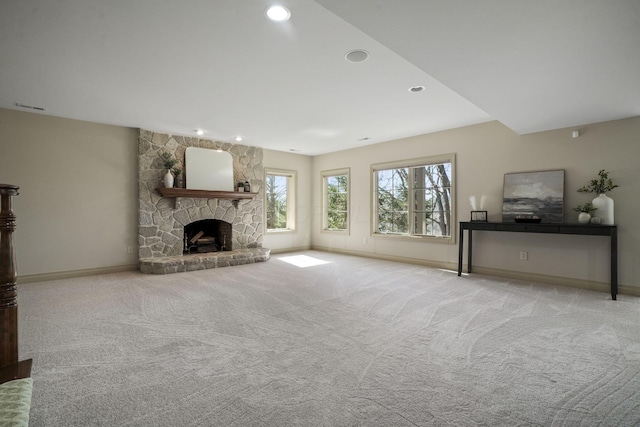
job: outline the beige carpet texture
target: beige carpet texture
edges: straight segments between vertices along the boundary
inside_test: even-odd
[[[633,426],[640,424],[640,298],[622,295],[614,302],[607,293],[472,274],[458,277],[456,272],[414,265],[314,251],[275,255],[265,263],[167,275],[151,275],[129,272],[19,285],[20,358],[33,358],[33,389],[30,426]]]

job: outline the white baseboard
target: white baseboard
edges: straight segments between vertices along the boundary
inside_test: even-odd
[[[602,292],[610,293],[610,287],[609,283],[591,281],[555,276],[473,266],[474,273],[557,285],[573,287]],[[348,255],[399,262],[457,271],[457,263],[449,263],[380,254],[312,245],[292,248],[271,249],[271,254],[277,254],[309,250],[315,250],[332,253],[338,253]],[[108,267],[28,275],[18,276],[18,283],[29,283],[63,279],[93,275],[138,270],[138,264]],[[618,293],[623,295],[640,296],[640,287],[619,285]],[[465,265],[462,272],[467,271]]]
[[[600,282],[578,279],[557,276],[553,276],[533,273],[526,273],[513,271],[479,267],[473,266],[473,273],[483,274],[529,281],[545,283],[579,288],[596,291],[604,292],[609,294],[611,290],[610,283]],[[631,286],[618,285],[618,294],[636,296],[640,296],[640,288]]]
[[[311,250],[311,246],[304,246],[302,247],[285,248],[277,249],[270,249],[270,253],[273,254],[289,253],[290,252],[302,251]]]
[[[326,252],[357,256],[376,259],[406,263],[450,270],[457,271],[457,264],[419,259],[395,256],[390,255],[341,249],[313,245],[310,249]]]
[[[60,272],[47,273],[27,275],[19,275],[17,281],[19,284],[24,283],[29,283],[54,280],[66,279],[71,278],[95,275],[138,270],[138,264],[129,264],[118,266],[97,268],[66,271]]]
[[[610,294],[610,284],[608,283],[539,274],[489,268],[474,266],[473,273],[502,277],[520,280],[552,284],[556,285],[573,287],[602,292]],[[347,255],[351,255],[384,260],[401,262],[457,271],[457,263],[449,263],[432,261],[365,252],[317,246],[313,245],[311,249],[327,252],[339,253]],[[618,294],[636,296],[640,296],[640,288],[630,286],[618,285]],[[466,265],[463,265],[463,272],[466,272]]]

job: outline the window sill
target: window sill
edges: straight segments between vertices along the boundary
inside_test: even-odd
[[[338,235],[348,235],[350,234],[348,229],[346,230],[337,230],[327,229],[323,229],[322,232],[324,233]]]
[[[297,231],[294,229],[270,229],[272,230],[267,230],[266,234],[278,234],[293,233]]]

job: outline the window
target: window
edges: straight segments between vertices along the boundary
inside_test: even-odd
[[[282,231],[290,231],[295,230],[295,190],[297,178],[297,172],[271,169],[265,169],[265,205],[267,232]]]
[[[323,191],[323,228],[325,231],[349,233],[349,168],[337,170],[327,171],[322,171]]]
[[[378,235],[432,238],[451,243],[455,242],[454,223],[454,182],[455,154],[372,165],[374,197],[373,217],[374,234]]]

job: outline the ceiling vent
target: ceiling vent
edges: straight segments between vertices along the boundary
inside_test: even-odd
[[[33,110],[40,111],[46,111],[45,107],[33,106],[19,103],[15,103],[15,107],[16,106],[20,108]]]
[[[368,52],[364,50],[357,49],[355,50],[350,51],[345,55],[345,59],[349,62],[354,63],[358,63],[363,62],[367,60],[369,56]]]

